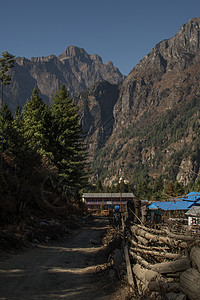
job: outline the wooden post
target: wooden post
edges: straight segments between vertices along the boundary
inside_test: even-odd
[[[122,211],[122,178],[120,178],[120,214]]]
[[[124,246],[124,251],[126,263],[127,271],[128,283],[129,281],[130,286],[134,287],[134,283],[133,278],[132,270],[129,256],[128,249],[127,245]]]
[[[140,223],[138,221],[138,218],[140,221],[140,215],[141,201],[139,200],[135,200],[135,216],[136,214],[134,222],[136,223]]]

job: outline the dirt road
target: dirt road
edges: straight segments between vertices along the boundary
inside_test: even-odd
[[[90,227],[74,230],[67,238],[65,242],[55,244],[43,245],[28,251],[22,254],[15,255],[11,255],[6,258],[4,256],[0,257],[0,300],[17,300],[70,299],[87,299],[91,300],[96,299],[102,299],[107,300],[112,296],[112,292],[109,287],[108,282],[106,284],[105,279],[94,273],[95,266],[104,262],[103,257],[99,252],[100,246],[93,246],[90,241],[92,239],[100,242],[107,229],[108,221],[106,218],[96,218]]]

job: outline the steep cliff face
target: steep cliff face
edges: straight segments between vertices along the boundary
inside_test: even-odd
[[[199,84],[199,73],[198,68],[200,60],[200,56],[199,52],[200,46],[200,18],[190,20],[187,24],[184,24],[176,35],[172,38],[168,40],[165,40],[155,46],[153,50],[141,60],[139,64],[133,69],[124,81],[120,90],[120,96],[114,110],[115,124],[116,122],[115,128],[124,124],[127,123],[127,116],[131,118],[133,123],[138,120],[140,120],[142,115],[146,112],[149,113],[152,109],[160,112],[173,107],[182,98],[181,88],[185,88],[191,84],[198,86]]]
[[[81,93],[77,96],[75,98],[80,110],[80,114],[83,131],[86,138],[86,142],[88,145],[88,159],[92,160],[96,152],[103,147],[111,135],[113,130],[113,124],[114,120],[113,115],[113,108],[118,98],[119,94],[118,86],[110,83],[106,81],[100,81],[102,82],[97,82],[94,86]]]
[[[96,174],[101,170],[101,177],[105,182],[110,183],[115,180],[120,176],[133,181],[137,178],[149,176],[154,178],[161,175],[168,179],[178,180],[185,183],[195,179],[199,171],[199,145],[200,139],[199,135],[200,111],[200,18],[195,18],[182,26],[177,34],[169,40],[165,40],[156,45],[154,49],[140,61],[138,65],[134,68],[120,86],[119,91],[119,97],[114,107],[113,112],[114,121],[112,134],[106,143],[103,149],[96,154],[93,167]]]
[[[47,57],[38,57],[29,59],[17,57],[15,67],[11,70],[12,74],[12,82],[10,86],[6,87],[5,100],[11,107],[13,111],[19,103],[22,107],[27,99],[31,96],[34,86],[37,86],[43,99],[48,103],[49,100],[62,83],[65,83],[71,97],[84,90],[92,85],[96,82],[102,80],[106,80],[112,84],[116,84],[122,81],[124,77],[116,67],[110,61],[103,65],[102,59],[97,55],[90,55],[86,53],[84,49],[73,46],[69,46],[60,56],[51,55]]]

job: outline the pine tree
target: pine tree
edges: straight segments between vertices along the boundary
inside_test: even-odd
[[[8,104],[3,104],[3,105],[0,111],[0,128],[3,128],[3,131],[0,132],[1,148],[1,153],[8,151],[11,146],[12,141],[11,136],[12,136],[13,124],[13,117],[11,112],[7,105]],[[2,139],[2,134],[5,137],[3,138]]]
[[[12,142],[12,146],[10,149],[11,154],[14,160],[16,174],[19,174],[19,177],[24,179],[24,177],[30,177],[34,168],[34,166],[35,168],[39,162],[40,164],[40,157],[35,150],[30,147],[29,142],[24,136],[24,120],[23,120],[21,107],[18,106],[16,110],[14,119],[13,120]]]
[[[14,67],[15,60],[14,56],[6,51],[4,52],[2,52],[2,56],[0,59],[0,72],[1,90],[1,94],[0,109],[3,105],[3,86],[5,86],[11,83],[11,77],[9,73],[8,72],[10,68]]]
[[[2,56],[0,59],[0,74],[1,88],[1,92],[0,107],[2,110],[2,112],[4,112],[3,105],[3,87],[11,83],[11,76],[9,73],[9,69],[15,66],[14,65],[15,60],[14,56],[6,51],[4,52],[2,52]],[[4,118],[5,118],[4,114],[2,115],[1,136],[1,158],[0,167],[2,171],[3,166],[4,142],[4,126],[5,122]]]
[[[48,110],[47,105],[43,103],[42,99],[39,96],[38,91],[35,87],[32,93],[31,99],[28,99],[24,107],[22,112],[23,122],[23,135],[29,146],[31,148],[36,151],[36,152],[42,156],[49,155],[50,157],[50,153],[47,153],[48,143],[48,130],[46,122],[49,113]]]
[[[52,133],[49,144],[53,153],[54,164],[58,169],[59,174],[63,179],[66,184],[70,187],[79,188],[84,186],[85,182],[85,151],[82,139],[82,132],[79,119],[78,111],[77,107],[73,101],[69,96],[67,92],[64,83],[58,92],[57,91],[51,101],[50,108],[52,120],[52,128],[51,133]]]

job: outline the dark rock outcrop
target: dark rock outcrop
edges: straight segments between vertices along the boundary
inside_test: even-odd
[[[102,148],[111,135],[113,130],[113,124],[114,120],[113,113],[113,108],[118,98],[119,94],[118,86],[110,83],[106,81],[102,81],[95,84],[94,86],[79,94],[75,99],[79,107],[80,111],[81,122],[84,134],[86,137],[86,141],[88,145],[88,151],[89,159],[91,160],[96,152],[98,150]]]

